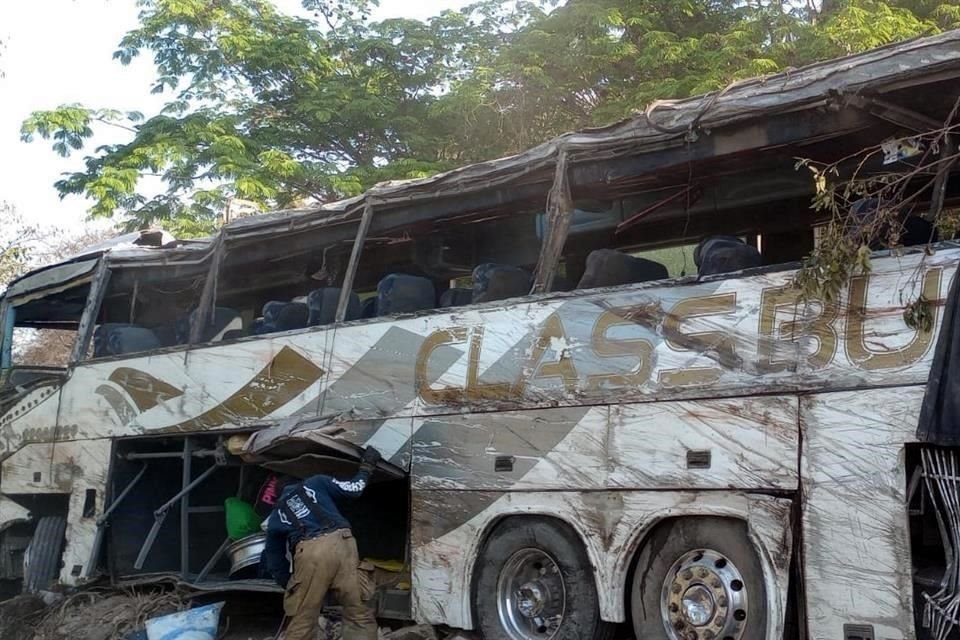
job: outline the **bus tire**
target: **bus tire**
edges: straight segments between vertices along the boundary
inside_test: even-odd
[[[611,637],[615,626],[601,621],[597,592],[591,565],[579,538],[569,526],[549,518],[531,517],[516,517],[499,524],[488,538],[479,557],[474,593],[476,618],[484,640],[527,640],[540,637],[553,640],[607,639]]]
[[[761,561],[748,537],[746,523],[732,519],[707,517],[669,520],[658,526],[643,546],[637,561],[631,591],[631,609],[634,632],[637,638],[677,640],[681,638],[732,638],[738,640],[762,640],[766,635],[766,596]]]
[[[60,572],[62,555],[64,546],[66,526],[66,519],[58,516],[48,516],[39,518],[32,537],[24,555],[23,591],[29,593],[35,593],[49,588],[51,584],[57,580]]]

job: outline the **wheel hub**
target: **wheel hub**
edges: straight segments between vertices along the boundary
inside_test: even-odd
[[[566,601],[566,589],[562,573],[556,561],[542,549],[529,548],[517,551],[506,562],[500,572],[497,587],[497,608],[501,627],[512,640],[548,640],[555,636],[563,621]]]
[[[714,596],[712,592],[702,585],[697,584],[688,588],[681,598],[681,613],[688,623],[694,626],[701,627],[707,625],[713,619],[716,608]]]
[[[517,608],[522,615],[528,618],[533,618],[540,614],[548,600],[548,596],[543,586],[538,582],[528,582],[521,587],[517,594]]]
[[[688,552],[680,557],[668,571],[663,584],[661,604],[661,616],[669,638],[676,640],[706,640],[725,639],[739,640],[745,630],[749,614],[747,593],[741,573],[728,558],[713,550],[701,549]]]

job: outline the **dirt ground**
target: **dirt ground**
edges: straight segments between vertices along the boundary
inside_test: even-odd
[[[20,596],[0,603],[0,640],[146,640],[144,629],[146,620],[195,606],[223,601],[219,640],[273,640],[282,619],[282,604],[279,595],[242,593],[196,594],[173,589],[147,591],[92,589],[65,595],[54,594]],[[431,627],[410,627],[394,630],[382,626],[380,634],[381,640],[446,640],[450,634],[436,634]],[[322,618],[317,640],[340,640],[340,626],[336,620]]]

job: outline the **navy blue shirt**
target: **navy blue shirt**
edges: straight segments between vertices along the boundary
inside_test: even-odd
[[[338,480],[326,475],[316,475],[285,487],[273,511],[268,518],[264,558],[267,572],[282,586],[286,585],[290,577],[289,564],[286,557],[287,548],[293,552],[300,541],[337,530],[349,528],[349,524],[337,507],[337,503],[358,498],[366,488],[370,473],[369,469],[362,468],[353,478],[346,481]],[[304,502],[303,496],[314,504],[313,510]],[[303,492],[297,491],[302,486]],[[281,509],[284,504],[288,509]]]

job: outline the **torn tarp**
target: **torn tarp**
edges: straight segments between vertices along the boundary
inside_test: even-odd
[[[944,317],[938,338],[920,414],[917,435],[918,441],[943,446],[953,446],[960,445],[960,279],[955,276],[949,290],[944,310]]]

